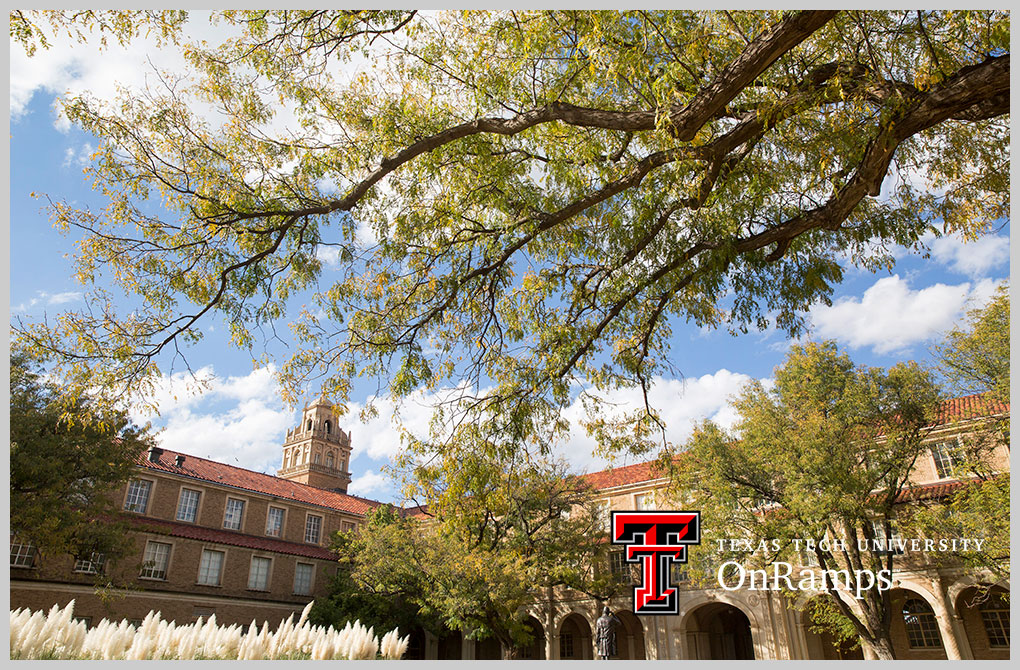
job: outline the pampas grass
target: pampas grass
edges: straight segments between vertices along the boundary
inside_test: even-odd
[[[397,629],[385,634],[380,641],[371,628],[366,628],[358,622],[348,623],[342,630],[310,625],[306,619],[312,604],[307,605],[296,623],[291,616],[271,632],[267,621],[259,628],[254,620],[245,633],[239,625],[219,626],[214,615],[187,625],[180,625],[162,620],[159,612],[151,611],[136,629],[126,620],[115,622],[104,619],[91,630],[84,623],[73,619],[74,600],[65,607],[53,606],[48,613],[19,609],[10,612],[10,646],[12,659],[83,659],[102,660],[125,659],[310,659],[321,660],[339,659],[360,660],[401,658],[407,649],[409,637],[400,638]]]

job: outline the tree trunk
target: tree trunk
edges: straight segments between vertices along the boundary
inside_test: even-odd
[[[895,655],[891,638],[887,631],[880,631],[873,642],[861,641],[865,644],[868,645],[878,660],[895,660]]]

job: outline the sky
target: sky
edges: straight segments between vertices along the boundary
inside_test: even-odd
[[[81,306],[83,289],[71,276],[75,240],[55,231],[45,210],[46,197],[102,207],[81,175],[97,142],[56,113],[55,99],[70,92],[89,91],[100,97],[111,98],[118,86],[139,87],[151,73],[150,64],[173,69],[182,67],[179,55],[139,39],[125,49],[114,45],[104,52],[61,40],[29,59],[18,44],[10,46],[10,317],[35,320]],[[1009,228],[1005,224],[970,244],[951,237],[929,239],[929,258],[900,249],[894,269],[874,274],[849,267],[829,306],[817,305],[808,313],[811,339],[834,339],[860,364],[885,367],[907,359],[928,361],[930,346],[959,321],[966,310],[981,306],[1009,275]],[[281,465],[281,446],[287,429],[297,425],[299,411],[283,405],[273,378],[274,366],[254,367],[248,354],[228,346],[224,323],[211,322],[204,340],[186,353],[193,374],[209,381],[209,388],[199,396],[188,392],[188,373],[180,369],[166,372],[159,389],[159,415],[134,413],[139,424],[150,420],[163,447],[271,474]],[[728,426],[735,418],[727,400],[751,379],[769,380],[791,344],[784,334],[773,330],[737,336],[675,324],[673,361],[684,377],[657,379],[649,400],[662,410],[670,441],[681,442],[698,421],[708,417]],[[351,493],[376,499],[400,502],[395,485],[381,470],[400,448],[391,401],[380,399],[378,417],[363,424],[356,417],[375,389],[356,382],[350,413],[340,424],[352,434]],[[556,448],[579,471],[596,471],[608,463],[592,455],[593,444],[577,421],[583,414],[578,402],[565,413],[572,422],[571,437]],[[413,432],[423,433],[428,425],[430,395],[417,392],[400,408],[399,419]],[[638,402],[637,391],[621,391],[612,399],[629,406]],[[200,23],[200,30],[212,37],[212,29]],[[635,461],[618,457],[616,466]]]

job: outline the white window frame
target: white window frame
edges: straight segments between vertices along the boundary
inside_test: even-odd
[[[99,552],[91,552],[88,558],[75,557],[75,562],[72,571],[76,573],[89,574],[101,574],[105,561],[105,557],[103,553]]]
[[[265,535],[272,537],[282,537],[283,535],[285,521],[286,521],[286,508],[270,505],[267,510]],[[280,522],[276,533],[270,533],[271,528],[269,524],[273,510],[278,510],[280,513]]]
[[[928,447],[934,464],[935,474],[937,479],[949,479],[955,477],[955,470],[963,460],[959,457],[960,449],[959,439],[955,437],[946,440],[942,440],[934,442]]]
[[[153,481],[148,479],[134,478],[129,481],[123,509],[130,512],[141,514],[146,514],[148,510],[148,506],[152,498],[152,495],[155,485]],[[135,485],[144,485],[145,485],[145,495],[141,510],[137,508],[137,501],[138,495],[135,491]],[[132,503],[133,497],[137,499]]]
[[[219,549],[203,548],[201,555],[198,575],[197,580],[197,584],[209,586],[220,586],[226,561],[226,552]],[[211,560],[214,554],[219,554],[219,561],[214,574],[211,569],[212,565]]]
[[[270,587],[272,570],[272,558],[266,556],[252,555],[249,569],[248,590],[259,591],[269,591]],[[266,565],[265,574],[261,575],[261,570],[257,573],[255,567],[258,561],[258,565]],[[260,575],[264,578],[261,587],[256,579]]]
[[[224,510],[223,527],[224,529],[241,531],[243,528],[245,511],[247,506],[244,499],[233,497],[227,497]],[[227,522],[232,521],[231,506],[231,502],[240,503],[240,509],[236,523],[236,527]]]
[[[304,536],[304,542],[317,545],[322,541],[324,516],[308,513],[307,512]],[[319,520],[316,528],[315,529],[316,535],[314,539],[310,539],[310,532],[312,529],[312,518]]]
[[[169,566],[173,548],[173,543],[159,542],[160,541],[148,540],[143,555],[143,566],[139,578],[140,579],[159,581],[166,581],[169,571]],[[160,550],[155,547],[166,547],[165,553],[160,556]],[[160,568],[158,561],[162,557],[162,567]]]
[[[645,493],[634,494],[635,509],[642,511],[651,511],[656,509],[655,504],[655,497],[653,492],[645,492]]]
[[[315,565],[311,563],[296,562],[295,567],[293,593],[296,595],[311,595],[313,591],[314,587]],[[298,577],[302,568],[308,568],[307,581],[307,588],[303,591],[299,590],[299,584]]]
[[[179,496],[178,504],[175,515],[175,520],[191,523],[197,523],[201,502],[202,490],[182,487]],[[186,493],[195,495],[194,504],[192,511],[192,518],[182,518],[181,514],[183,509],[184,499]]]
[[[35,566],[36,548],[31,542],[23,542],[16,536],[11,533],[10,540],[10,567],[27,568],[32,568]]]

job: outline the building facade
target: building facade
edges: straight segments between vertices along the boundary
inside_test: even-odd
[[[171,451],[154,449],[138,457],[136,474],[116,495],[134,527],[135,559],[104,567],[101,556],[38,559],[33,548],[11,537],[11,608],[44,609],[76,599],[75,615],[90,620],[121,618],[140,620],[153,608],[166,618],[186,623],[215,614],[220,623],[280,622],[326,591],[337,564],[326,547],[333,532],[355,530],[379,502],[347,494],[351,443],[327,404],[319,400],[304,408],[300,424],[286,434],[278,477]],[[680,580],[680,614],[671,616],[635,616],[629,591],[608,603],[618,618],[619,659],[813,659],[865,658],[861,649],[837,649],[828,638],[813,632],[806,608],[819,593],[801,592],[794,601],[779,592],[704,588]],[[894,575],[892,632],[897,659],[1009,659],[1009,632],[1008,583],[998,584],[979,599],[977,587],[992,582],[992,577],[936,565],[924,551],[904,554]],[[528,614],[535,641],[525,658],[594,659],[593,630],[603,605],[579,593],[558,589],[538,594]],[[941,423],[930,433],[928,454],[914,465],[910,494],[915,499],[940,499],[962,484],[953,477],[956,441],[990,416],[1008,414],[1009,406],[992,406],[975,396],[949,402]],[[607,515],[614,510],[655,509],[667,479],[651,461],[585,475]],[[408,655],[417,658],[501,658],[498,643],[465,639],[458,631],[441,638],[417,632]],[[95,592],[95,577],[104,570],[118,581],[134,583],[101,599]],[[629,581],[637,579],[619,553],[610,553],[610,568]],[[1009,471],[1009,446],[1001,444],[992,455],[999,470]]]

